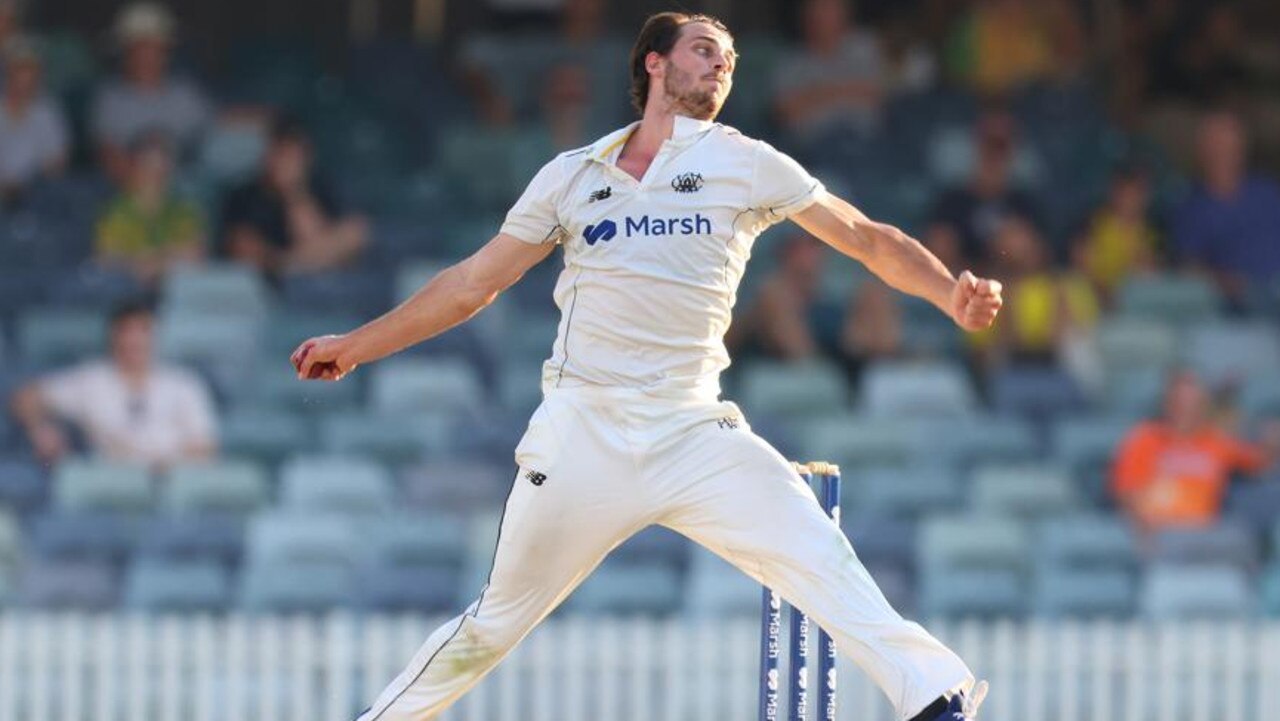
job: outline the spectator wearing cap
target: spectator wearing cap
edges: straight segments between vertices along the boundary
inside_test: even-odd
[[[8,40],[3,48],[5,84],[0,101],[0,199],[7,204],[15,199],[24,187],[40,177],[60,174],[65,165],[68,149],[67,123],[60,107],[41,90],[41,62],[35,46],[29,39],[19,37]]]
[[[196,262],[203,258],[205,245],[205,225],[198,205],[175,195],[171,183],[174,159],[171,143],[162,133],[151,132],[132,142],[127,158],[126,178],[123,191],[107,205],[97,222],[96,235],[97,261],[104,266],[125,268],[145,284],[154,284],[166,270],[176,264]]]
[[[160,363],[153,359],[153,315],[147,303],[129,302],[115,309],[110,324],[110,354],[40,378],[22,388],[14,395],[13,412],[25,429],[35,453],[46,462],[55,462],[73,450],[61,422],[68,423],[83,433],[93,454],[103,458],[162,468],[178,462],[204,460],[214,455],[217,445],[215,421],[209,391],[199,377],[179,367]]]
[[[275,122],[259,176],[229,194],[223,212],[225,253],[237,261],[253,266],[272,276],[288,272],[316,272],[345,266],[355,260],[368,242],[368,224],[363,218],[346,210],[330,187],[313,169],[310,143],[302,126],[292,118],[281,118]]]
[[[126,147],[144,132],[160,130],[173,139],[181,157],[193,148],[212,118],[211,106],[203,91],[190,80],[173,76],[170,72],[170,56],[174,41],[175,21],[165,6],[150,2],[138,2],[122,8],[114,27],[114,35],[122,54],[122,75],[103,84],[96,96],[91,114],[92,134],[101,151],[103,165],[111,177],[121,181],[127,172]]]
[[[1280,186],[1273,179],[1250,173],[1247,162],[1248,138],[1239,118],[1231,112],[1217,111],[1203,116],[1198,131],[1198,150],[1201,172],[1199,180],[1174,213],[1171,225],[1174,249],[1182,261],[1210,273],[1227,296],[1238,303],[1245,300],[1251,285],[1266,285],[1280,279]]]

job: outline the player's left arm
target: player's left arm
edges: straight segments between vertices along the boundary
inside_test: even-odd
[[[806,208],[790,216],[802,228],[845,255],[859,261],[892,287],[930,301],[966,330],[975,331],[990,327],[1002,305],[1002,287],[998,281],[978,278],[966,269],[957,280],[942,262],[919,242],[894,226],[874,221],[847,202],[827,192],[822,192],[816,200]]]

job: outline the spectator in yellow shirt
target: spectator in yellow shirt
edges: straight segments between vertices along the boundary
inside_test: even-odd
[[[1094,214],[1080,243],[1079,249],[1084,269],[1098,290],[1108,299],[1133,273],[1153,270],[1156,264],[1157,232],[1149,217],[1150,191],[1147,177],[1140,169],[1124,166],[1113,174],[1106,204]]]
[[[154,283],[171,265],[202,260],[205,250],[205,226],[200,209],[193,203],[177,197],[172,188],[171,178],[174,161],[173,148],[165,135],[154,133],[141,137],[129,150],[125,186],[122,192],[108,204],[97,222],[96,242],[97,258],[101,265],[126,269],[145,283]]]

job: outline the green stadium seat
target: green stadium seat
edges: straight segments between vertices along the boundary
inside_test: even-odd
[[[849,391],[843,372],[833,364],[821,361],[794,363],[755,361],[743,368],[741,379],[741,404],[748,417],[752,414],[779,416],[796,416],[837,412],[848,407]]]
[[[385,415],[427,411],[443,411],[464,412],[477,409],[485,403],[484,392],[478,375],[471,364],[460,358],[416,358],[391,360],[373,367],[371,377],[371,406],[374,411]]]
[[[289,456],[314,449],[317,444],[314,437],[313,423],[305,416],[282,408],[232,408],[221,420],[220,439],[223,453],[230,457],[240,457],[264,463],[274,464]],[[343,384],[326,384],[337,387]]]
[[[889,362],[873,364],[863,375],[859,396],[860,406],[873,416],[923,416],[933,418],[940,416],[957,417],[971,415],[979,410],[977,396],[965,371],[958,364],[944,363],[912,363]]]
[[[230,597],[230,586],[226,571],[217,563],[206,561],[191,561],[179,562],[148,559],[133,564],[127,572],[124,585],[124,605],[128,608],[145,611],[182,612],[197,612],[220,611],[227,607]]]
[[[1250,616],[1256,609],[1256,603],[1247,575],[1238,568],[1228,565],[1200,565],[1156,564],[1148,569],[1141,591],[1140,606],[1144,615],[1153,620],[1171,620],[1201,618],[1234,619]]]
[[[1117,302],[1119,313],[1124,316],[1148,319],[1166,323],[1173,328],[1208,320],[1217,315],[1221,306],[1221,298],[1209,281],[1195,276],[1161,275],[1142,275],[1131,278],[1121,287]]]
[[[369,459],[354,457],[303,456],[288,461],[281,470],[281,499],[285,508],[303,513],[310,512],[345,514],[384,514],[390,511],[396,503],[395,492],[391,478],[383,466]]]
[[[323,449],[331,453],[342,455],[364,455],[378,458],[389,463],[413,462],[429,454],[448,452],[455,421],[452,414],[445,412],[386,415],[361,413],[340,413],[323,416],[320,421],[320,434]]]
[[[166,312],[181,314],[202,314],[211,313],[222,315],[261,317],[268,307],[266,286],[260,274],[247,266],[236,264],[214,264],[208,265],[180,267],[165,275],[162,290]]]
[[[35,367],[44,367],[78,361],[103,355],[106,351],[107,319],[103,312],[95,310],[80,310],[64,308],[28,309],[17,318],[17,344],[23,360]]]
[[[971,480],[973,509],[978,513],[1011,514],[1022,518],[1051,516],[1068,512],[1078,507],[1080,502],[1068,471],[1064,468],[1045,464],[1026,463],[1022,464],[987,464],[974,469]]]
[[[185,464],[173,467],[168,473],[164,485],[164,504],[169,511],[177,514],[222,513],[246,515],[267,506],[270,501],[269,483],[265,469],[251,461],[224,461],[204,464]]]
[[[140,513],[150,512],[157,504],[150,474],[145,467],[93,460],[75,459],[62,462],[55,470],[53,480],[53,500],[56,508],[69,511]]]

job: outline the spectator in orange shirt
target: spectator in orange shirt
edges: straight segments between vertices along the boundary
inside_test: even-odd
[[[1113,469],[1112,490],[1121,505],[1135,521],[1148,530],[1177,525],[1209,525],[1217,520],[1231,473],[1242,471],[1255,475],[1273,463],[1280,448],[1276,426],[1269,427],[1262,444],[1254,445],[1236,439],[1214,425],[1211,420],[1211,403],[1207,390],[1193,372],[1181,371],[1172,376],[1165,390],[1164,414],[1161,419],[1143,423],[1131,431],[1121,445]]]

